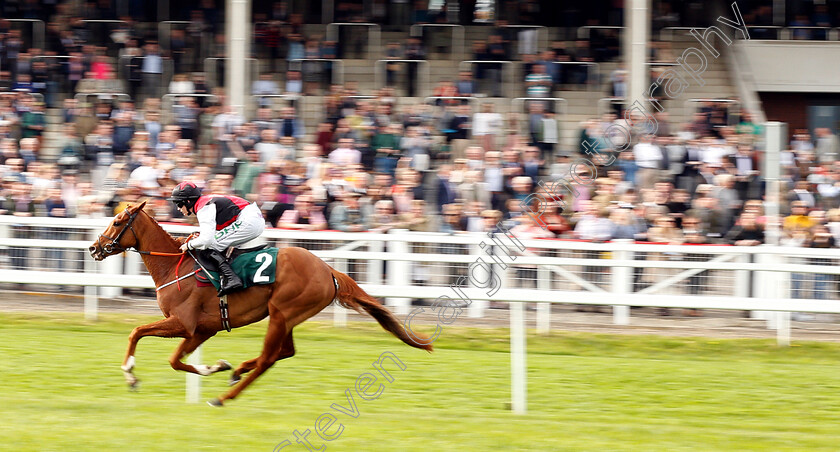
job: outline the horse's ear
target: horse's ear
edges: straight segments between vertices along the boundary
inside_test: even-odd
[[[135,212],[143,210],[147,202],[147,200],[145,200],[137,206],[134,210]]]

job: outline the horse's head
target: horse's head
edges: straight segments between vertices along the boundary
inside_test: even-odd
[[[137,240],[137,235],[134,229],[133,224],[137,216],[141,214],[146,203],[145,201],[140,204],[135,206],[128,206],[124,211],[117,214],[112,221],[106,230],[99,235],[96,241],[88,248],[91,255],[95,260],[100,261],[111,255],[118,254],[138,245]]]

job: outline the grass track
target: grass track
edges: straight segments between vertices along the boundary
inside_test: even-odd
[[[222,409],[184,403],[184,374],[172,370],[166,362],[177,340],[146,338],[139,343],[136,373],[143,382],[139,393],[127,392],[119,367],[130,328],[152,318],[109,314],[93,325],[74,314],[0,314],[0,438],[3,451],[271,451],[281,440],[290,439],[294,445],[283,451],[307,450],[294,442],[293,430],[313,429],[314,421],[325,411],[336,415],[344,430],[339,438],[326,444],[326,451],[484,451],[541,450],[597,451],[838,450],[840,446],[840,374],[837,362],[840,344],[802,342],[791,348],[778,348],[769,340],[724,340],[556,333],[549,337],[528,337],[529,414],[517,417],[505,408],[509,400],[508,332],[503,329],[445,328],[432,355],[406,346],[373,324],[352,324],[348,329],[336,329],[327,324],[307,323],[295,329],[298,355],[277,364],[242,395]],[[329,408],[332,402],[347,406],[344,391],[384,351],[392,351],[408,366],[405,371],[395,370],[380,399],[369,401],[354,396],[360,415],[354,419]],[[202,349],[206,364],[223,357],[235,364],[258,355],[265,327],[263,323],[215,337]],[[203,379],[205,400],[227,389],[227,373]],[[324,443],[314,432],[308,437],[316,447]]]

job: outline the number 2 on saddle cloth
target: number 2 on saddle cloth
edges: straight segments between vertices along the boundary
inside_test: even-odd
[[[275,282],[278,248],[264,246],[250,249],[235,249],[231,258],[231,264],[234,271],[243,281],[243,289],[251,286],[263,284],[271,284]],[[200,252],[194,256],[202,261],[200,266],[197,262],[194,270],[200,270],[195,275],[199,287],[213,286],[218,290],[220,286],[219,272],[208,269],[215,268],[214,263],[203,260]],[[206,277],[205,268],[211,274],[211,278]]]

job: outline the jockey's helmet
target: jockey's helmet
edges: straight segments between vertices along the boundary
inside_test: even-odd
[[[168,199],[175,203],[179,208],[182,206],[186,206],[189,212],[192,212],[196,202],[201,195],[201,189],[191,182],[181,182],[172,190],[172,196]]]

